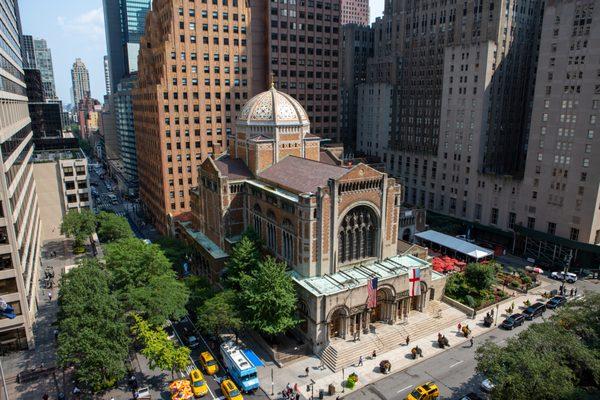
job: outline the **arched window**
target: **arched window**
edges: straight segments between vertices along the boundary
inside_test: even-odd
[[[338,231],[338,258],[341,263],[368,258],[376,256],[377,248],[376,244],[378,229],[378,219],[372,208],[365,206],[357,206],[346,214],[343,218]]]
[[[282,231],[282,254],[283,258],[289,262],[293,262],[294,244],[293,225],[288,219],[284,219],[282,226],[283,230]]]
[[[261,236],[262,238],[262,219],[261,215],[262,211],[259,205],[255,204],[253,208],[254,214],[253,219],[254,225],[254,229],[260,238]]]

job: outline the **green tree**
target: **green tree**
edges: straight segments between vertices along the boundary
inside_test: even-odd
[[[134,237],[134,234],[126,218],[122,217],[111,212],[111,213],[102,211],[97,217],[98,228],[97,231],[99,239],[102,243],[106,243],[121,239]]]
[[[226,285],[231,288],[238,290],[241,288],[240,283],[243,277],[251,273],[257,266],[260,256],[254,241],[252,241],[248,235],[243,235],[240,241],[234,246],[230,257],[227,262]]]
[[[125,238],[110,243],[105,246],[105,253],[106,267],[111,276],[111,286],[128,311],[133,311],[138,313],[152,325],[161,325],[169,318],[179,319],[187,313],[185,307],[190,293],[184,283],[178,280],[168,260],[157,245],[145,243],[141,240],[134,238]]]
[[[194,313],[203,305],[206,300],[210,298],[215,294],[212,286],[208,280],[204,276],[192,275],[184,279],[184,282],[186,285],[190,294],[186,308],[189,312]]]
[[[217,336],[219,334],[231,330],[236,332],[240,330],[242,326],[242,321],[239,315],[236,305],[236,294],[231,290],[226,290],[216,294],[204,302],[202,306],[198,308],[197,315],[202,316],[198,320],[197,324],[198,328],[204,332]]]
[[[155,243],[160,247],[164,254],[167,258],[177,270],[182,270],[182,265],[185,261],[186,257],[191,253],[191,249],[184,241],[170,237],[162,236]]]
[[[150,369],[170,370],[174,379],[175,372],[184,370],[190,363],[190,349],[186,347],[179,347],[170,339],[165,331],[160,327],[153,327],[146,321],[136,314],[133,314],[134,322],[131,329],[137,340],[142,347],[141,354],[148,358]]]
[[[97,261],[93,259],[84,259],[79,266],[61,277],[58,301],[59,306],[58,321],[59,334],[57,351],[58,363],[62,368],[73,367],[76,381],[84,388],[97,392],[113,386],[125,373],[129,342],[123,313],[117,300],[110,292],[109,287],[108,274],[100,268]]]
[[[240,303],[243,311],[243,319],[250,327],[268,335],[275,335],[286,331],[295,326],[298,322],[294,316],[296,308],[296,297],[294,285],[291,278],[286,272],[286,263],[277,262],[273,257],[268,257],[259,263],[257,268],[248,275],[243,275],[241,281]]]
[[[590,384],[597,390],[600,376],[600,365],[597,352],[590,351],[573,333],[552,322],[545,322],[531,326],[516,337],[508,339],[506,345],[502,347],[488,341],[476,350],[477,371],[488,377],[495,385],[491,399],[537,400],[551,399],[585,399],[583,386]],[[592,381],[582,385],[584,377],[591,377]]]
[[[94,233],[96,229],[96,219],[94,213],[89,210],[84,209],[80,211],[74,210],[68,211],[64,217],[61,226],[61,234],[74,239],[74,251],[77,253],[82,253],[86,250],[83,245],[86,239]]]
[[[465,270],[465,278],[468,284],[474,288],[479,291],[485,290],[489,290],[493,286],[496,281],[496,277],[495,272],[493,265],[487,264],[476,263],[468,264]]]

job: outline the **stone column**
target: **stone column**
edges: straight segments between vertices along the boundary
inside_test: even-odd
[[[363,333],[367,334],[368,332],[369,334],[370,320],[370,313],[368,309],[364,311],[364,313],[365,323],[363,329]]]

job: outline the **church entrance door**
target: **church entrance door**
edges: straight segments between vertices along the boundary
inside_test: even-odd
[[[343,310],[339,309],[334,312],[328,325],[329,336],[330,338],[339,337],[343,337],[344,332],[343,331],[343,324],[345,316]]]

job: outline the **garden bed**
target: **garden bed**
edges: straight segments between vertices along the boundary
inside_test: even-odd
[[[496,276],[498,283],[502,283],[502,285],[513,290],[523,293],[527,293],[531,289],[540,286],[541,282],[534,277],[527,273],[519,271],[520,272],[498,272]]]
[[[508,294],[502,290],[494,287],[497,282],[497,275],[499,272],[499,265],[493,264],[469,264],[466,268],[464,272],[452,274],[448,278],[445,291],[445,296],[466,306],[472,309],[479,310],[502,301],[508,297]]]

